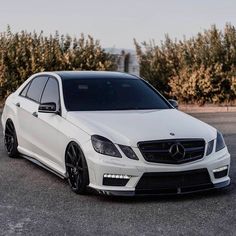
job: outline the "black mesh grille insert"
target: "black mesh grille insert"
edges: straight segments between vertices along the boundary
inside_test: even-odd
[[[194,161],[203,158],[205,151],[205,141],[202,139],[171,139],[171,140],[149,141],[140,142],[139,141],[138,146],[145,160],[149,162],[161,163],[172,164],[179,164]],[[180,153],[175,154],[177,150],[176,151],[177,147],[179,149]]]
[[[218,172],[215,172],[214,175],[215,178],[222,178],[226,176],[227,176],[228,172],[228,169]]]
[[[129,179],[123,179],[109,178],[105,178],[104,176],[103,181],[103,185],[110,186],[124,186],[128,183]]]
[[[182,192],[186,192],[190,191],[198,190],[211,187],[212,183],[207,169],[199,169],[195,170],[178,172],[164,172],[144,173],[136,187],[136,193],[177,193],[179,188]]]

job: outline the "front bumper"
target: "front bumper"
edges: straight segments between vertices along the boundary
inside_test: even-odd
[[[96,190],[100,193],[111,195],[125,196],[144,195],[160,195],[183,194],[222,188],[226,187],[230,185],[229,171],[230,167],[230,155],[228,152],[227,148],[196,161],[178,165],[170,164],[149,163],[144,160],[138,148],[133,148],[133,149],[140,160],[132,160],[125,157],[119,158],[110,157],[99,154],[88,148],[89,153],[85,153],[88,165],[90,182],[89,187]],[[198,171],[202,169],[205,169],[209,177],[209,181],[205,184],[194,182],[194,185],[185,185],[177,184],[174,188],[164,184],[161,188],[142,188],[144,189],[137,188],[143,176],[150,173],[163,173],[167,174]],[[129,178],[125,185],[123,186],[119,184],[116,185],[112,184],[110,185],[104,182],[104,176],[113,176],[128,176]],[[217,168],[227,167],[227,171],[225,175],[217,179],[214,172]]]
[[[156,195],[160,196],[175,195],[181,195],[195,193],[203,192],[212,190],[217,189],[221,189],[226,188],[230,186],[230,178],[229,180],[216,184],[209,185],[207,188],[206,186],[202,188],[200,187],[191,188],[191,190],[186,191],[185,189],[183,192],[181,188],[176,189],[176,191],[173,190],[169,191],[145,191],[141,192],[134,190],[136,191],[129,191],[109,190],[102,190],[94,189],[100,194],[111,196],[121,196],[125,197],[140,196],[145,196]]]

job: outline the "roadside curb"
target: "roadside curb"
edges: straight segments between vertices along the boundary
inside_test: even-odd
[[[207,113],[230,112],[236,112],[236,107],[234,106],[216,106],[204,106],[200,107],[198,106],[184,105],[180,105],[179,107],[179,111],[180,110],[187,113]]]

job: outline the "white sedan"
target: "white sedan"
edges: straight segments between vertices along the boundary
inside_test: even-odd
[[[13,93],[7,98],[2,116],[2,121],[5,143],[9,157],[14,157],[22,156],[40,165],[62,177],[67,178],[71,188],[75,193],[84,194],[89,187],[101,193],[115,195],[178,194],[225,187],[230,184],[229,172],[230,164],[230,156],[221,133],[214,128],[188,115],[177,110],[177,103],[173,100],[168,101],[145,80],[128,74],[115,72],[65,72],[44,72],[33,75],[27,80]]]

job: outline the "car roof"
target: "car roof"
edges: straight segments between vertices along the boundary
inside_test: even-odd
[[[101,71],[55,71],[54,73],[60,76],[62,80],[73,79],[82,79],[101,78],[115,78],[122,79],[120,78],[129,79],[139,79],[137,76],[125,73],[119,72]]]

